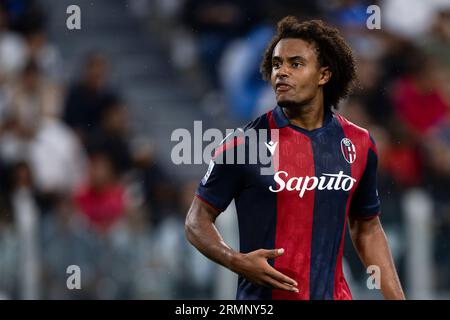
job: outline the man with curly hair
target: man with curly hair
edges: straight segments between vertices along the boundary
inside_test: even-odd
[[[334,112],[340,100],[348,95],[356,74],[354,57],[351,50],[337,30],[318,20],[299,22],[295,17],[287,17],[278,22],[278,31],[268,46],[261,65],[261,72],[264,78],[270,80],[276,96],[277,106],[246,126],[245,130],[270,130],[271,134],[264,142],[274,159],[273,175],[260,175],[261,163],[230,164],[217,161],[217,155],[249,147],[247,140],[232,136],[217,149],[207,173],[200,183],[187,217],[185,226],[187,238],[203,255],[239,274],[237,299],[333,299],[340,300],[353,299],[343,274],[342,259],[345,230],[348,221],[351,238],[363,264],[376,272],[385,299],[405,299],[395,268],[386,237],[379,220],[380,206],[376,184],[377,151],[374,141],[366,129],[360,128]],[[240,252],[235,251],[226,244],[214,224],[218,215],[225,210],[234,198],[239,222]]]

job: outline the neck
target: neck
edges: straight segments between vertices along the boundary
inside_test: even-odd
[[[323,99],[319,99],[319,101],[311,101],[310,103],[302,105],[287,107],[282,108],[287,118],[291,124],[304,129],[309,130],[313,130],[319,128],[323,126],[324,118],[324,110]]]

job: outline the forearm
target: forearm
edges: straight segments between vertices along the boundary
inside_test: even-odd
[[[187,215],[185,229],[186,237],[190,243],[200,251],[203,255],[221,265],[233,271],[234,271],[234,261],[239,253],[226,244],[216,227],[214,223],[214,219],[206,213],[201,213],[193,214],[191,210]]]
[[[385,299],[405,299],[404,295],[396,270],[386,236],[379,222],[376,226],[369,229],[357,230],[352,233],[352,238],[355,248],[359,255],[361,260],[366,268],[372,265],[378,266],[381,273],[381,290]]]
[[[283,250],[275,249],[260,249],[244,254],[235,251],[226,244],[216,227],[215,222],[218,212],[210,206],[204,204],[199,200],[195,198],[186,217],[185,229],[187,240],[194,246],[205,256],[219,264],[244,277],[249,281],[262,286],[295,292],[298,292],[297,283],[295,280],[283,274],[272,267],[267,260],[276,258],[283,254]]]

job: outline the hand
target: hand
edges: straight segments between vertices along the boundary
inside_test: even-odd
[[[261,286],[290,291],[293,292],[300,292],[297,288],[297,282],[278,271],[267,262],[267,259],[271,259],[279,257],[284,253],[284,249],[274,249],[272,250],[260,249],[244,254],[239,254],[233,266],[233,270],[251,282]]]

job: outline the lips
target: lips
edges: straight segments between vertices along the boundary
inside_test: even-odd
[[[286,83],[277,83],[276,86],[276,91],[279,92],[285,92],[293,88],[292,87],[292,86]]]

